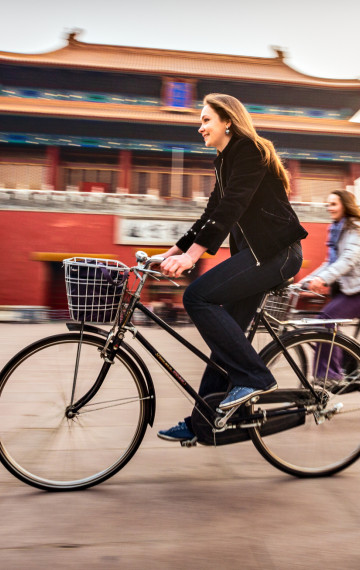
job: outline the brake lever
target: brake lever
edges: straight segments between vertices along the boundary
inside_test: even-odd
[[[296,283],[289,286],[289,289],[296,292],[304,292],[311,293],[322,298],[325,298],[326,296],[322,294],[312,291],[306,287],[298,285],[297,283]]]
[[[172,280],[166,276],[165,277],[162,273],[163,278],[164,278],[169,281],[177,287],[180,287],[180,285],[176,282]]]
[[[180,287],[180,285],[176,282],[171,279],[160,272],[155,272],[159,275],[161,275],[161,277],[169,281],[174,285],[177,287]]]
[[[150,270],[144,269],[143,271],[144,273],[148,273],[150,277],[152,277],[157,280],[160,281],[160,279],[163,278],[169,281],[177,287],[180,287],[180,285],[176,282],[172,280],[168,277],[166,276],[162,273],[161,272],[149,269]],[[160,278],[157,277],[158,275]]]

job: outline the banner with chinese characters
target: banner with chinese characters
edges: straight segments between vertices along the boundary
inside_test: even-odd
[[[166,245],[171,246],[191,227],[194,221],[188,220],[139,218],[134,217],[130,218],[116,218],[115,229],[114,242],[118,244],[149,245]]]
[[[116,217],[114,231],[114,243],[119,244],[145,245],[149,246],[154,245],[173,246],[185,232],[191,228],[196,219],[174,219],[142,218],[134,216],[132,217]],[[223,243],[221,247],[229,247],[228,237]]]

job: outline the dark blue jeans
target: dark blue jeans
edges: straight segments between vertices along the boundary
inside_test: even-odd
[[[274,378],[245,336],[244,332],[251,321],[261,300],[263,293],[293,276],[299,271],[302,261],[302,252],[300,243],[296,243],[257,266],[253,256],[248,248],[243,249],[204,274],[187,287],[183,300],[186,310],[212,352],[212,358],[229,373],[229,385],[219,373],[209,366],[205,370],[198,393],[202,396],[216,392],[223,392],[235,385],[247,386],[259,389],[264,389],[273,384]]]

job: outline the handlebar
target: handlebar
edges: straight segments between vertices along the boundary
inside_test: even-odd
[[[136,276],[140,278],[138,270],[143,272],[145,278],[145,274],[149,275],[156,279],[158,278],[162,278],[166,279],[172,283],[177,287],[180,285],[174,281],[160,272],[156,271],[150,269],[151,265],[157,264],[161,264],[165,258],[158,256],[153,256],[149,257],[146,253],[142,251],[138,251],[136,254],[137,266],[130,269],[134,271]]]
[[[158,256],[153,256],[149,258],[145,265],[146,268],[149,267],[154,264],[161,264],[164,260],[165,258]]]
[[[163,260],[164,262],[164,258],[160,256],[153,256],[149,257],[145,252],[141,251],[137,251],[135,255],[136,259],[137,260],[139,269],[146,269],[153,264],[158,264],[162,263]]]
[[[305,283],[301,284],[302,283],[294,283],[289,285],[289,289],[293,290],[294,291],[308,291],[308,288],[307,288]]]
[[[289,285],[289,289],[290,289],[295,292],[303,292],[312,293],[312,294],[320,297],[324,299],[325,295],[312,291],[308,288],[308,284],[307,282],[301,283],[299,282]]]

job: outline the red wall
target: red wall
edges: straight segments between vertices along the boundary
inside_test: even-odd
[[[151,247],[151,243],[140,246],[121,246],[113,243],[114,215],[104,215],[14,211],[0,211],[0,305],[46,305],[48,296],[48,263],[41,261],[34,261],[31,256],[35,252],[53,252],[73,254],[108,254],[130,266],[135,264],[134,253],[139,249]],[[309,233],[309,237],[303,242],[304,256],[304,268],[300,271],[299,278],[308,273],[323,261],[326,251],[326,224],[314,223],[303,223]],[[221,248],[215,258],[204,259],[203,266],[207,269],[227,257],[229,251],[225,248]]]
[[[46,252],[98,254],[113,254],[114,258],[122,261],[132,263],[129,248],[113,244],[113,216],[102,215],[12,211],[1,211],[0,216],[0,256],[1,270],[0,293],[0,305],[46,305],[47,287],[47,263],[32,260],[32,253],[37,252]]]
[[[323,223],[307,222],[302,222],[303,227],[308,231],[308,237],[302,241],[303,253],[303,266],[296,279],[301,279],[320,265],[326,259],[327,251],[326,245],[328,225]]]

